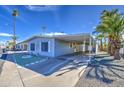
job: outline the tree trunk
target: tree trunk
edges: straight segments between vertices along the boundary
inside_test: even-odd
[[[111,42],[109,40],[108,45],[108,53],[111,55],[109,56],[113,56],[113,48]]]
[[[113,44],[111,46],[111,56],[114,56],[116,48],[115,50],[115,48]]]
[[[120,60],[121,56],[120,58],[120,53],[119,53],[121,46],[121,41],[119,37],[118,36],[118,39],[116,35],[116,39],[114,39],[113,43],[115,52],[114,53],[114,59],[119,60]]]
[[[120,58],[119,50],[121,49],[116,49],[114,55],[114,59],[119,60],[120,60],[121,56]]]
[[[111,54],[111,45],[109,41],[108,46],[108,54],[112,55]]]
[[[13,44],[14,42],[13,47],[14,52],[16,49],[16,37],[15,39],[16,35],[16,32],[15,34],[16,30],[16,16],[14,16],[14,22],[13,35]]]
[[[103,43],[101,38],[100,43],[100,51],[103,51]]]
[[[107,49],[106,44],[107,46],[106,42],[106,38],[104,38],[105,43],[104,41],[104,46],[103,50],[106,51],[107,51],[106,47]]]
[[[109,56],[113,56],[115,52],[115,50],[112,38],[111,37],[110,35],[109,37],[109,38],[108,42],[109,40],[108,45],[108,53],[111,55]]]

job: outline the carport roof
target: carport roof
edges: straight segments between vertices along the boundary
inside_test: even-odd
[[[91,38],[92,38],[90,34],[85,34],[87,33],[83,34],[75,34],[67,35],[63,35],[55,37],[57,39],[67,41],[76,42],[74,41],[78,42],[89,41],[90,39]]]
[[[88,33],[83,33],[79,34],[73,34],[59,35],[40,35],[34,36],[20,43],[25,43],[30,41],[36,38],[52,38],[60,40],[68,41],[73,42],[80,42],[87,41],[87,43],[90,39],[91,37],[93,41],[93,39],[92,36]]]

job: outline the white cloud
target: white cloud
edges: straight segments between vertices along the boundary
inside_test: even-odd
[[[14,36],[11,34],[5,33],[1,33],[0,31],[0,36],[9,37]]]
[[[52,5],[29,5],[25,7],[28,9],[34,11],[52,11],[57,10],[58,6]]]
[[[1,7],[7,11],[7,12],[11,14],[13,10],[14,9],[7,7],[9,6],[4,5],[2,6]]]
[[[96,26],[93,26],[92,29],[96,29]]]
[[[4,15],[0,14],[0,17],[5,20],[10,21],[10,19]]]
[[[14,9],[18,10],[19,11],[18,7],[12,6],[7,6],[6,5],[2,6],[3,10],[4,8],[5,10],[6,11],[10,14],[12,15]],[[28,23],[24,17],[23,18],[22,14],[18,13],[21,14],[16,18],[23,22],[27,24]],[[5,19],[6,18],[8,17],[6,17],[2,15]],[[8,19],[8,20],[9,20],[10,19]]]
[[[52,36],[55,35],[66,35],[66,33],[56,32],[53,32],[49,33],[45,33],[44,35]]]
[[[7,43],[4,41],[0,41],[0,46],[5,45]]]

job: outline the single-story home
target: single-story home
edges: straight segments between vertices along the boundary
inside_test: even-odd
[[[23,47],[24,49],[24,43],[25,45],[25,50],[26,48],[29,53],[37,54],[45,56],[53,57],[57,57],[62,55],[69,54],[76,52],[82,51],[84,52],[89,50],[90,49],[89,45],[93,44],[95,48],[95,41],[90,34],[86,34],[85,32],[85,34],[81,33],[82,34],[72,34],[68,35],[70,34],[64,35],[44,35],[34,36],[26,40],[21,43],[17,44],[17,47],[22,49]],[[19,46],[20,44],[20,48]]]
[[[28,49],[28,42],[22,41],[24,42],[20,42],[16,44],[16,50],[27,51]]]
[[[2,45],[0,45],[0,54],[7,52],[6,51],[6,46]]]

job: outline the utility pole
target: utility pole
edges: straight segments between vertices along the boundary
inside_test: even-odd
[[[42,34],[45,34],[46,32],[46,26],[42,26]]]

